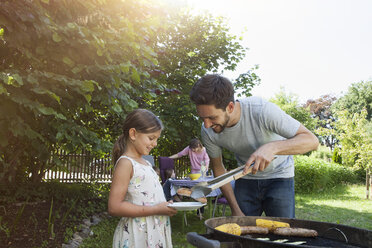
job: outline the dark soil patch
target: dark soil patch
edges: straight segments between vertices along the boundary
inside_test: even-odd
[[[1,204],[1,218],[0,233],[0,247],[18,248],[31,247],[54,247],[52,248],[60,247],[64,241],[65,231],[67,227],[73,228],[76,225],[78,225],[78,220],[71,220],[71,218],[66,218],[63,224],[61,213],[66,213],[67,209],[61,208],[55,205],[53,207],[55,208],[49,222],[49,217],[51,202],[41,201],[42,202],[28,203],[21,203],[5,205],[5,206]]]
[[[77,183],[73,184],[51,182],[51,183],[24,184],[6,185],[0,185],[0,248],[60,248],[62,244],[71,240],[74,233],[80,231],[80,227],[84,219],[107,210],[108,188],[109,185],[104,184],[86,183]]]

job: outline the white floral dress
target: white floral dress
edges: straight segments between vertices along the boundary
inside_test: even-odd
[[[113,248],[130,248],[134,247],[143,248],[151,247],[158,248],[165,248],[172,247],[171,236],[170,220],[168,216],[150,216],[146,217],[122,217],[118,224],[114,234],[113,243]],[[131,178],[125,200],[134,204],[147,206],[152,205],[166,201],[162,187],[159,181],[159,177],[153,169],[150,163],[144,165],[127,156],[121,156],[118,161],[122,158],[127,158],[132,162],[133,170],[133,177]]]

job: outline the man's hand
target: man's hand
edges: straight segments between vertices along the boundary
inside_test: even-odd
[[[231,212],[232,216],[246,216],[244,214],[240,209],[240,208],[234,211],[233,209]]]
[[[268,167],[271,162],[275,157],[275,153],[274,155],[273,150],[270,146],[270,143],[264,145],[259,148],[250,156],[245,165],[244,172],[244,174],[248,174],[250,172],[250,168],[253,163],[254,163],[253,167],[252,168],[252,174],[256,174],[258,170],[262,171],[267,167]]]

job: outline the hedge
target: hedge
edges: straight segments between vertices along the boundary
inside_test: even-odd
[[[352,168],[346,167],[336,163],[330,162],[326,162],[325,160],[313,158],[305,156],[294,156],[295,164],[295,191],[299,193],[321,192],[329,189],[333,188],[338,185],[348,183],[356,183],[360,182],[360,178],[356,172]]]

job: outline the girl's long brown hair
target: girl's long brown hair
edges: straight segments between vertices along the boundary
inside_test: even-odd
[[[122,133],[116,141],[114,145],[112,155],[113,153],[113,163],[115,164],[119,158],[125,151],[125,147],[127,142],[129,138],[129,131],[131,128],[135,128],[137,132],[142,133],[150,133],[158,131],[163,129],[162,123],[158,117],[150,111],[145,109],[137,109],[132,112],[128,114],[123,124]]]

